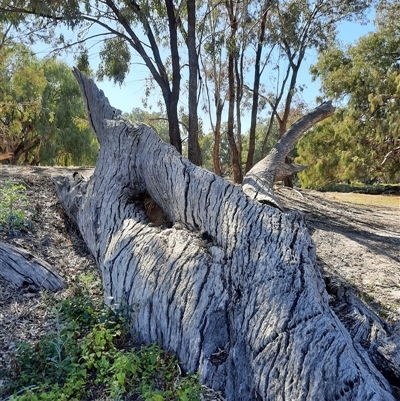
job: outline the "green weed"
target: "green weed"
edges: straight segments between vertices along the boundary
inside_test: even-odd
[[[26,231],[32,228],[32,222],[27,218],[27,214],[32,212],[28,207],[28,200],[24,193],[26,191],[26,187],[21,184],[16,184],[12,182],[7,182],[4,187],[0,189],[0,231],[4,231],[10,235],[16,231]]]
[[[175,400],[184,401],[200,401],[201,387],[196,376],[182,377],[178,362],[171,354],[154,345],[135,348],[130,346],[128,327],[124,318],[93,300],[87,290],[92,284],[92,278],[82,278],[81,294],[77,290],[72,298],[59,303],[53,312],[56,329],[34,345],[23,343],[18,345],[15,357],[14,379],[9,382],[5,392],[9,401],[76,400],[92,400],[96,391],[101,391],[103,400],[121,400],[135,399],[149,401]]]

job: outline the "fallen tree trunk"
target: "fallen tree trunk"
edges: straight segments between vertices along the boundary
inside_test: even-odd
[[[19,287],[29,287],[30,290],[37,291],[45,289],[51,291],[56,291],[65,287],[62,279],[47,262],[23,249],[19,248],[0,242],[0,278],[14,284]]]
[[[86,101],[91,124],[101,146],[96,168],[89,181],[76,174],[73,178],[57,178],[56,185],[59,197],[68,214],[77,224],[89,248],[95,257],[103,278],[105,300],[131,307],[130,322],[132,331],[141,341],[157,343],[176,354],[186,371],[199,371],[203,384],[222,392],[228,400],[394,400],[391,386],[372,363],[367,353],[357,342],[353,342],[348,332],[330,307],[323,280],[315,264],[315,248],[301,215],[295,212],[285,213],[250,199],[240,189],[209,172],[193,165],[160,139],[150,128],[123,120],[91,80],[74,71]],[[150,223],[143,204],[143,197],[151,197],[167,217],[170,224],[158,227]]]

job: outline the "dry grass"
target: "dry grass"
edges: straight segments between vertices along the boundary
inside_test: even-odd
[[[388,207],[393,208],[397,208],[400,214],[400,196],[388,195],[374,195],[355,193],[326,192],[322,194],[328,199],[333,200],[340,202],[346,202],[358,204],[362,205],[375,206]]]

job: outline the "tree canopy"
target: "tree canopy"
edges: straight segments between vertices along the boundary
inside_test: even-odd
[[[338,101],[341,106],[334,117],[317,127],[298,144],[299,162],[310,165],[309,171],[301,173],[301,180],[304,186],[320,187],[333,182],[342,180],[368,182],[379,180],[383,182],[394,182],[400,180],[400,49],[400,31],[393,28],[400,17],[399,1],[388,7],[379,10],[376,22],[377,30],[361,38],[354,44],[345,49],[339,46],[333,47],[322,53],[318,61],[312,69],[312,73],[321,80],[321,88],[324,96]]]
[[[398,0],[380,2],[376,7],[376,31],[362,38],[354,45],[346,47],[335,41],[338,23],[343,20],[362,19],[373,1],[287,1],[228,2],[220,3],[210,0],[202,4],[155,0],[151,2],[102,0],[78,2],[74,0],[48,3],[20,0],[11,3],[0,0],[3,26],[1,40],[2,58],[6,57],[4,44],[21,32],[22,27],[29,27],[28,41],[44,40],[60,51],[74,49],[78,67],[88,72],[93,68],[98,79],[109,79],[120,85],[136,62],[144,63],[149,73],[145,98],[154,88],[161,94],[160,111],[151,116],[153,127],[158,117],[157,130],[192,161],[212,169],[219,175],[229,172],[237,182],[266,152],[277,129],[280,138],[288,127],[308,109],[301,103],[301,92],[306,89],[299,80],[299,73],[308,52],[317,51],[321,56],[310,72],[320,79],[323,97],[337,100],[339,107],[333,118],[320,124],[299,146],[299,161],[312,167],[301,175],[302,185],[319,187],[336,180],[367,181],[378,179],[385,182],[398,180],[400,143],[398,125],[399,71]],[[66,85],[56,91],[48,85],[40,89],[51,103],[39,106],[51,112],[48,119],[41,119],[42,141],[30,134],[30,140],[40,151],[41,162],[86,164],[96,153],[96,144],[83,131],[75,135],[84,125],[80,105],[73,113],[76,91],[68,82],[68,73],[61,73]],[[29,81],[27,72],[23,78],[31,84],[44,85],[41,80],[58,79],[49,60],[43,65],[33,57],[32,62],[38,63],[36,69],[42,71]],[[99,64],[92,66],[89,41],[99,40]],[[211,128],[211,138],[203,135],[199,110],[208,115]],[[25,104],[25,124],[29,119],[26,104],[37,107],[34,99],[28,96],[19,104]],[[248,132],[243,130],[243,119],[247,113],[251,121]],[[67,135],[59,135],[47,128],[51,122]],[[52,109],[64,94],[68,100],[57,110]],[[32,155],[24,159],[18,156],[19,162],[38,162]],[[82,155],[71,156],[78,143]],[[75,121],[66,128],[61,121]],[[203,148],[203,158],[200,154],[199,142]],[[65,27],[72,32],[66,36]]]
[[[95,68],[97,77],[110,79],[121,84],[134,63],[139,62],[147,68],[150,77],[148,91],[157,87],[163,100],[163,110],[167,117],[170,142],[181,152],[183,148],[182,122],[179,115],[187,115],[189,159],[196,164],[200,163],[201,157],[198,145],[201,126],[197,113],[201,109],[209,114],[214,135],[213,160],[215,172],[221,175],[219,147],[222,135],[226,135],[229,146],[231,163],[235,181],[240,181],[244,171],[253,166],[256,143],[256,125],[269,114],[271,121],[268,127],[272,129],[274,122],[278,123],[281,136],[289,124],[288,118],[293,100],[302,88],[298,75],[307,51],[326,48],[335,35],[338,22],[344,19],[360,18],[372,1],[334,1],[320,0],[312,2],[293,0],[278,1],[262,0],[256,2],[232,0],[220,3],[213,0],[198,4],[194,0],[175,2],[171,0],[131,1],[114,0],[49,2],[18,0],[11,2],[0,0],[0,11],[10,20],[18,15],[41,28],[53,29],[65,26],[74,33],[68,38],[65,32],[47,37],[57,49],[75,49],[79,68],[87,68],[90,60],[88,40],[97,40],[102,44],[98,54],[100,62]],[[248,138],[242,138],[242,118],[251,113],[251,126]],[[243,140],[248,141],[245,168],[242,164]],[[270,132],[268,128],[261,140],[266,145]],[[221,123],[226,120],[226,133],[221,132]]]

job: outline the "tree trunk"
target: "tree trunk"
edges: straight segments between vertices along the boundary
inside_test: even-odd
[[[166,103],[168,120],[169,122],[170,143],[175,146],[179,153],[182,153],[182,145],[179,127],[178,108],[180,89],[180,83],[181,77],[178,46],[177,24],[174,5],[172,0],[165,0],[166,10],[167,10],[170,46],[171,57],[172,77],[170,97]]]
[[[215,95],[216,115],[216,121],[214,129],[214,133],[213,156],[213,163],[214,171],[218,176],[222,176],[222,173],[220,161],[220,149],[221,129],[221,125],[223,106],[224,104],[222,100],[219,96],[219,92]]]
[[[287,95],[283,112],[281,119],[279,121],[279,139],[283,137],[287,130],[288,121],[290,113],[291,107],[296,85],[298,72],[302,61],[304,56],[304,51],[301,51],[299,57],[297,64],[291,62],[290,64],[292,72],[292,76],[290,82],[289,89]],[[292,174],[283,177],[284,185],[288,187],[293,188],[293,181]],[[286,163],[289,163],[289,159],[286,155]]]
[[[226,133],[229,145],[233,174],[233,179],[235,183],[242,183],[243,176],[239,154],[238,148],[235,140],[234,133],[234,125],[235,117],[234,119],[235,97],[234,72],[234,56],[231,52],[228,56],[228,70],[229,92],[228,115],[227,129]]]
[[[151,51],[151,58],[146,51],[147,47],[137,35],[132,27],[130,22],[119,9],[113,0],[105,0],[105,4],[111,9],[117,20],[125,30],[130,38],[129,43],[142,59],[152,76],[159,86],[161,90],[166,108],[169,126],[169,131],[170,143],[177,149],[179,153],[182,153],[182,144],[179,127],[178,109],[178,105],[180,89],[180,71],[178,47],[177,24],[173,1],[169,0],[165,1],[168,19],[168,27],[170,35],[170,44],[172,71],[172,81],[170,87],[170,79],[165,66],[161,58],[160,50],[148,18],[147,12],[140,7],[138,3],[134,1],[130,1],[128,5],[131,11],[135,14],[142,25],[143,31],[148,39]]]
[[[199,372],[203,384],[222,392],[228,400],[394,400],[389,383],[371,362],[367,353],[350,335],[331,308],[323,280],[315,264],[315,248],[302,218],[298,212],[285,213],[250,199],[237,187],[210,172],[195,166],[178,154],[173,147],[163,143],[149,127],[135,124],[118,117],[102,93],[79,72],[74,72],[86,97],[90,120],[101,147],[95,171],[89,180],[58,178],[56,184],[59,197],[69,215],[77,224],[102,273],[105,299],[131,307],[130,322],[132,332],[146,343],[156,342],[177,355],[185,371]],[[143,193],[147,193],[163,209],[170,222],[170,228],[153,226],[149,223],[140,200]]]
[[[198,89],[197,85],[198,67],[198,58],[196,48],[196,38],[195,34],[196,30],[196,4],[195,0],[187,0],[187,9],[188,17],[187,15],[188,22],[187,41],[189,65],[189,88],[188,101],[189,117],[188,148],[188,159],[194,164],[199,166],[202,164],[201,153],[198,137],[198,115],[197,111],[198,103],[197,99]]]
[[[235,98],[236,114],[236,136],[237,142],[238,160],[242,169],[242,131],[241,114],[242,110],[241,109],[241,105],[243,94],[243,58],[244,56],[242,48],[240,56],[240,64],[239,61],[239,54],[234,60],[235,77],[236,85],[236,94]]]
[[[249,133],[249,143],[248,152],[245,169],[246,173],[252,168],[255,150],[256,129],[257,121],[258,110],[259,100],[259,92],[261,73],[261,59],[262,51],[264,44],[266,26],[267,12],[269,6],[269,2],[266,2],[263,12],[261,21],[254,66],[254,76],[252,96],[252,100],[251,121]]]
[[[239,151],[234,136],[234,125],[235,117],[234,119],[235,101],[236,92],[235,83],[235,60],[237,56],[236,43],[236,35],[238,24],[234,9],[234,5],[231,0],[227,0],[225,4],[228,12],[230,24],[230,32],[228,48],[228,95],[229,101],[228,106],[227,129],[226,133],[229,145],[233,174],[233,179],[235,183],[242,184],[243,176]]]

